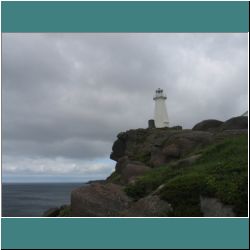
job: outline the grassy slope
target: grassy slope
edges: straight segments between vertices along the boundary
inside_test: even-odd
[[[248,191],[247,180],[248,176],[247,139],[246,134],[227,139],[220,143],[209,146],[202,150],[202,155],[201,159],[191,166],[173,167],[167,165],[158,168],[140,178],[137,182],[126,187],[127,194],[136,199],[143,197],[150,193],[162,184],[166,185],[160,192],[160,197],[172,204],[174,211],[170,216],[202,216],[199,205],[200,201],[200,195],[217,198],[225,204],[232,205],[237,216],[247,216],[247,197]]]

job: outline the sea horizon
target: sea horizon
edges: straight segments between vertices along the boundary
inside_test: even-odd
[[[40,182],[30,183],[20,182],[16,183],[10,182],[2,182],[2,217],[42,217],[44,212],[51,208],[59,207],[63,205],[70,205],[70,197],[71,191],[80,186],[87,185],[86,182]]]

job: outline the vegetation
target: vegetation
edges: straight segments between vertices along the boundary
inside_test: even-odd
[[[146,164],[149,165],[149,163],[151,156],[149,152],[148,153],[144,153],[137,155],[136,160],[137,160]]]
[[[69,206],[64,206],[60,211],[58,217],[70,217],[71,215],[71,207]]]
[[[121,181],[121,175],[119,174],[115,171],[108,177],[107,181],[108,179],[109,182],[116,183],[120,183]]]
[[[241,135],[226,139],[219,143],[211,145],[201,151],[202,157],[194,164],[190,166],[185,166],[178,167],[169,165],[161,166],[141,177],[133,184],[128,185],[125,190],[127,194],[136,200],[147,195],[164,183],[164,187],[159,192],[160,197],[172,204],[174,211],[170,216],[202,216],[200,209],[200,196],[213,197],[217,198],[224,203],[232,206],[237,216],[247,216],[248,206],[248,184],[248,140],[247,135]]]

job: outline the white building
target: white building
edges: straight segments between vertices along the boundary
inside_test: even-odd
[[[165,101],[167,98],[162,89],[158,88],[155,92],[154,98],[153,99],[155,102],[155,106],[154,117],[155,127],[158,128],[169,127],[169,122],[167,110]]]

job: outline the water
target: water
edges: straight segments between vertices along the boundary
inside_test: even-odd
[[[38,217],[42,216],[43,212],[51,208],[56,207],[60,207],[61,205],[70,204],[70,194],[72,190],[85,184],[81,183],[30,183],[28,184],[18,183],[13,184],[15,183],[2,184],[2,217]]]

